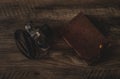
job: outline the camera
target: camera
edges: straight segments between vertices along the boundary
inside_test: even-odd
[[[17,46],[22,53],[27,57],[31,59],[37,59],[42,58],[47,55],[50,48],[50,43],[52,39],[53,35],[51,28],[46,24],[44,24],[41,26],[37,26],[33,23],[32,22],[28,22],[25,26],[25,29],[23,30],[20,29],[16,31],[14,35],[15,35],[15,39]]]

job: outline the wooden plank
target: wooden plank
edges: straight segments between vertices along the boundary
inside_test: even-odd
[[[0,48],[1,49],[1,52],[4,52],[0,55],[4,57],[0,59],[4,59],[2,61],[5,60],[5,61],[8,61],[9,60],[9,58],[12,58],[12,59],[10,59],[10,62],[17,62],[19,60],[19,58],[22,60],[22,58],[25,58],[21,56],[19,57],[19,54],[18,55],[16,54],[18,52],[18,50],[16,50],[18,48],[16,46],[13,38],[13,34],[15,32],[15,30],[17,30],[17,29],[23,29],[24,28],[24,25],[25,24],[24,21],[23,22],[21,22],[21,24],[18,24],[19,26],[17,26],[17,23],[19,23],[21,20],[16,21],[14,19],[12,19],[13,20],[13,22],[9,22],[10,21],[10,19],[7,20],[3,20],[3,21],[1,20],[2,22],[1,23],[2,26],[0,27],[1,29],[0,31],[1,31],[1,41],[0,42],[2,46]],[[103,22],[101,22],[98,24],[103,23],[104,26],[108,26],[110,21],[111,22],[111,20],[113,21],[115,21],[115,20],[119,22],[118,19],[114,18],[114,19],[109,20],[110,17],[107,16],[107,13],[105,17],[102,15],[101,16],[92,15],[88,17],[92,17],[91,21],[93,19],[93,22],[96,23],[96,21],[95,20],[98,20],[100,18],[101,19],[102,18]],[[53,27],[57,27],[55,25],[56,24],[57,26],[60,26],[59,24],[61,24],[61,22],[59,23],[59,21],[58,20],[56,20],[58,22],[54,23],[55,20],[48,20],[49,25],[51,23],[51,26],[54,25]],[[60,41],[55,41],[58,42],[58,45],[57,45],[59,49],[61,47],[65,49],[67,46],[64,42],[60,40]],[[17,60],[14,60],[14,58],[11,57],[18,57],[18,59]],[[49,13],[49,11],[46,10],[48,13],[47,15],[50,15]],[[14,52],[17,52],[15,54],[11,54],[12,52],[14,53]],[[7,22],[7,24],[6,23],[2,24],[5,21]],[[74,62],[72,61],[73,63],[72,64],[74,64],[75,61]],[[79,64],[80,62],[75,64]],[[61,10],[60,11],[58,10],[56,10],[60,12]],[[51,16],[54,16],[54,15],[51,15]],[[8,59],[5,58],[8,57]],[[69,15],[70,17],[72,16]],[[108,64],[111,62],[107,63]],[[104,24],[103,22],[105,22]],[[61,43],[63,43],[63,45]],[[56,45],[54,47],[56,47]],[[9,51],[11,51],[10,53]],[[63,50],[62,52],[64,52]],[[61,59],[60,61],[62,61]],[[44,13],[44,10],[43,10]],[[96,18],[96,19],[93,18]],[[36,21],[39,22],[39,21]],[[110,59],[113,60],[113,59]],[[50,10],[50,11],[52,11]],[[107,22],[108,21],[108,23]],[[25,60],[23,59],[23,60]],[[119,60],[117,59],[117,60]],[[28,61],[28,62],[30,62]],[[117,63],[118,64],[118,62]],[[94,11],[94,10],[93,10]],[[91,13],[92,14],[92,13]],[[45,16],[45,15],[44,15]],[[57,15],[56,15],[57,16]],[[62,17],[62,16],[61,16]],[[114,17],[114,16],[113,16]],[[52,18],[51,19],[52,19]],[[57,19],[57,18],[56,18]],[[42,19],[41,20],[42,20]],[[43,19],[44,20],[44,19]],[[95,22],[94,21],[95,21]],[[113,22],[112,22],[113,23]],[[11,24],[12,23],[12,24]],[[64,24],[64,23],[63,23]],[[119,24],[118,25],[119,25]],[[8,25],[9,25],[9,26]],[[22,26],[22,27],[21,27]],[[114,26],[113,26],[114,27]],[[12,27],[12,28],[11,28]],[[65,46],[66,45],[66,46]],[[69,48],[69,47],[68,47]],[[15,49],[14,49],[15,48]],[[20,53],[20,52],[19,53]],[[115,59],[116,60],[116,59]],[[77,61],[77,60],[76,60]],[[105,65],[105,64],[104,65]]]
[[[105,70],[101,68],[93,68],[89,69],[89,68],[84,69],[86,68],[81,68],[80,70],[76,68],[70,68],[72,69],[68,68],[67,69],[61,68],[46,68],[48,69],[42,68],[37,68],[37,67],[35,68],[31,67],[30,71],[29,68],[25,67],[24,68],[16,67],[19,68],[15,70],[7,68],[7,71],[3,70],[5,71],[1,71],[0,77],[1,77],[5,79],[22,79],[20,78],[25,79],[34,79],[32,78],[41,79],[39,78],[52,79],[50,78],[55,79],[60,79],[58,78],[68,79],[81,79],[79,78],[87,79],[91,79],[89,78],[95,79],[99,78],[104,79],[110,78],[112,79],[116,79],[114,78],[119,79],[120,77],[119,75],[120,71],[117,69],[109,70],[109,68],[105,69]],[[96,71],[99,73],[94,72]]]
[[[73,5],[71,6],[78,5],[84,5],[85,6],[93,4],[92,5],[96,4],[94,5],[101,5],[102,3],[102,6],[105,5],[107,6],[112,4],[113,6],[117,6],[114,4],[118,4],[119,5],[120,0],[114,0],[116,1],[110,0],[88,0],[90,1],[86,0],[70,0],[72,1],[64,0],[60,0],[62,1],[56,0],[48,0],[50,1],[46,0],[19,0],[21,1],[15,0],[3,0],[5,1],[0,1],[1,4],[6,3],[14,3],[12,4],[17,3],[18,3],[18,2],[23,4],[28,5],[28,4],[33,5],[33,4],[39,6],[52,6],[57,5],[64,6],[68,5],[67,6]],[[83,4],[87,4],[85,5]]]

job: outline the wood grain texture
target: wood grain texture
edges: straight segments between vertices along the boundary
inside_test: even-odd
[[[36,79],[68,79],[99,79],[97,78],[106,79],[111,79],[109,78],[116,79],[114,78],[119,79],[120,77],[120,46],[120,5],[119,7],[120,0],[70,0],[72,1],[64,0],[13,0],[1,0],[0,3],[0,79]],[[114,43],[115,41],[117,45],[112,48],[110,52],[106,52],[102,59],[101,58],[101,62],[99,62],[94,66],[89,66],[85,65],[86,63],[77,57],[73,50],[65,43],[61,37],[57,35],[57,30],[58,30],[66,25],[73,17],[77,15],[81,10],[96,26],[96,27],[100,28],[103,33],[105,28],[106,30],[107,28],[107,33],[111,36]],[[24,57],[19,51],[16,46],[14,39],[14,32],[18,29],[24,29],[25,24],[29,19],[34,20],[35,24],[37,25],[41,25],[45,23],[48,23],[53,30],[55,30],[56,38],[53,48],[50,52],[49,57],[41,60],[30,60]]]

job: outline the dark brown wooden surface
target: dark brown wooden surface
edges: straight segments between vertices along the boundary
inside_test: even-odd
[[[0,0],[0,74],[0,79],[96,79],[101,77],[101,79],[108,79],[116,77],[116,79],[120,78],[120,47],[120,0],[70,0],[72,1],[66,0]],[[61,28],[69,22],[73,17],[77,15],[80,11],[84,12],[84,14],[88,16],[88,17],[97,27],[106,28],[107,28],[108,31],[112,39],[117,45],[113,46],[113,47],[110,52],[105,52],[107,53],[101,60],[101,62],[99,62],[94,66],[89,66],[85,65],[85,62],[81,60],[75,55],[73,50],[67,46],[65,42],[61,38],[57,37],[55,42],[54,45],[54,50],[51,50],[50,58],[49,59],[37,60],[30,60],[24,57],[19,51],[16,46],[14,39],[14,32],[18,29],[24,29],[24,26],[26,22],[30,19],[34,20],[36,24],[42,25],[40,24],[48,23],[55,31],[59,28]]]

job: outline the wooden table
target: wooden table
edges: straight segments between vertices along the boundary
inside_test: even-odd
[[[72,1],[66,0],[5,0],[1,0],[0,3],[0,79],[99,79],[97,78],[104,79],[119,79],[120,77],[120,39],[120,0],[70,0]],[[110,36],[114,42],[118,42],[116,43],[118,44],[112,47],[111,52],[107,52],[101,60],[101,62],[99,62],[93,66],[87,66],[84,61],[81,60],[75,55],[73,50],[65,43],[63,39],[58,36],[57,35],[57,30],[60,28],[64,27],[73,17],[77,15],[80,11],[84,12],[84,14],[98,27],[103,29],[101,30],[107,29]],[[50,57],[49,59],[36,60],[32,60],[28,59],[22,55],[20,51],[17,49],[14,38],[14,32],[18,29],[24,29],[25,24],[29,19],[33,20],[36,24],[41,25],[45,23],[49,24],[51,28],[55,29],[56,35],[56,39],[54,44],[54,48],[51,50]]]

